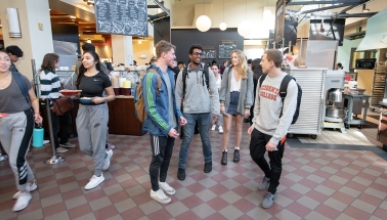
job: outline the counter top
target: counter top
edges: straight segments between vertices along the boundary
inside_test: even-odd
[[[349,96],[354,97],[361,98],[365,97],[363,98],[368,98],[372,96],[368,95],[362,94],[355,94],[343,93],[343,96]]]
[[[126,96],[122,95],[118,95],[114,97],[117,99],[134,99],[134,96]]]

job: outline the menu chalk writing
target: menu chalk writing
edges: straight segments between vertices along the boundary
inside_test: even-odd
[[[132,36],[140,36],[147,37],[148,35],[147,5],[147,1],[143,0],[95,0],[96,29],[98,33],[118,34]]]

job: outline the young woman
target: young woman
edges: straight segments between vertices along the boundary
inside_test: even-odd
[[[53,100],[57,99],[63,95],[59,91],[61,90],[61,86],[59,77],[55,74],[55,69],[59,67],[59,56],[53,53],[49,53],[44,56],[43,62],[41,66],[40,79],[41,99],[49,98]],[[68,142],[68,131],[70,126],[71,120],[71,116],[69,112],[67,112],[61,116],[57,116],[51,109],[52,124],[54,137],[54,142],[55,148],[58,153],[64,153],[68,150],[64,147],[72,148],[76,146]],[[58,140],[60,136],[60,141]]]
[[[219,73],[219,69],[216,63],[216,61],[212,66],[211,68],[214,74],[216,81],[217,86],[219,91],[221,87],[221,80],[222,80]],[[218,116],[218,120],[216,124],[213,124],[212,129],[210,130],[214,131],[216,130],[216,126],[218,126],[218,130],[221,135],[224,131],[223,130],[223,118],[221,112]]]
[[[82,64],[79,70],[79,76],[76,83],[78,89],[82,90],[81,95],[80,93],[81,98],[87,98],[92,99],[91,104],[80,104],[76,120],[80,150],[93,158],[95,167],[94,174],[84,189],[88,190],[94,188],[105,180],[101,170],[107,170],[110,165],[110,160],[113,154],[113,151],[105,148],[107,140],[108,124],[109,116],[107,102],[111,101],[115,99],[114,93],[111,82],[107,74],[101,71],[99,56],[94,51],[90,51],[83,54]],[[104,91],[106,92],[106,96],[102,96]]]
[[[35,178],[29,165],[25,158],[29,148],[34,126],[34,122],[38,123],[42,123],[42,119],[39,113],[39,104],[31,85],[30,81],[25,77],[19,73],[10,71],[11,61],[10,57],[5,51],[0,51],[0,141],[9,158],[9,162],[15,177],[17,189],[20,190],[12,197],[17,199],[12,211],[21,211],[27,207],[32,197],[30,191],[37,189]]]
[[[243,118],[249,117],[250,113],[250,109],[253,104],[253,74],[248,68],[246,58],[243,52],[239,50],[235,50],[231,52],[231,60],[232,66],[225,69],[223,75],[219,97],[220,97],[220,111],[223,115],[224,133],[222,143],[223,149],[221,162],[222,166],[227,164],[227,146],[229,141],[230,131],[232,120],[234,117],[235,125],[235,141],[233,162],[239,162],[240,158],[239,152],[242,134],[242,126]]]

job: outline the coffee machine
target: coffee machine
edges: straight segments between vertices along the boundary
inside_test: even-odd
[[[342,95],[344,87],[344,83],[345,73],[343,70],[328,70],[327,73],[325,83],[325,107],[324,124],[323,122],[324,128],[330,128],[339,129],[343,133],[347,133],[345,129],[344,120],[344,116],[343,99]]]

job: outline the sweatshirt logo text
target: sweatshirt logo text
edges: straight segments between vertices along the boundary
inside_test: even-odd
[[[262,85],[260,89],[260,97],[266,98],[272,100],[276,100],[279,95],[279,89],[271,86],[266,85]]]

